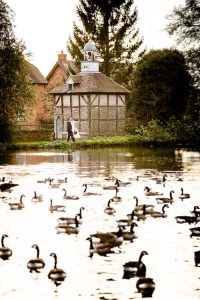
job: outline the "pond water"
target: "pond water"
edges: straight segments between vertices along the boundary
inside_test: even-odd
[[[185,223],[180,225],[174,218],[178,215],[190,215],[195,205],[200,205],[200,151],[185,149],[163,148],[131,148],[105,148],[85,151],[63,152],[58,151],[52,152],[26,151],[4,153],[0,153],[0,179],[4,176],[18,185],[9,192],[0,192],[0,235],[8,234],[3,243],[12,250],[12,256],[7,260],[0,259],[1,276],[0,281],[0,299],[7,300],[43,300],[66,299],[75,300],[82,299],[87,300],[114,299],[118,300],[141,299],[141,294],[137,292],[136,285],[137,278],[123,279],[123,266],[126,262],[138,260],[140,253],[144,250],[149,253],[142,258],[147,270],[146,276],[154,279],[156,286],[152,298],[159,300],[200,299],[200,269],[194,265],[194,252],[200,249],[200,242],[199,237],[190,237],[190,228],[199,225]],[[114,248],[114,253],[103,256],[96,253],[90,258],[89,253],[90,243],[87,238],[97,232],[112,232],[118,230],[117,220],[126,218],[135,206],[134,196],[138,197],[139,203],[146,203],[154,205],[154,210],[161,211],[163,205],[157,203],[156,196],[147,196],[144,191],[145,185],[169,198],[170,190],[174,191],[172,204],[166,209],[167,217],[163,218],[154,218],[150,215],[144,220],[138,220],[135,229],[137,237],[132,241],[123,241],[120,246]],[[80,208],[84,206],[82,221],[77,234],[57,233],[58,218],[68,216],[73,218]],[[103,211],[107,206],[108,200],[115,196],[115,191],[103,188],[114,184],[113,176],[130,184],[126,186],[120,186],[118,193],[122,201],[110,204],[116,210],[112,216],[107,214]],[[58,262],[57,266],[65,271],[68,277],[59,285],[55,285],[48,277],[48,273],[54,266],[54,259],[49,255],[53,252],[57,254]],[[36,257],[36,250],[32,248],[32,244],[38,244],[40,251],[40,257],[44,259],[45,266],[40,273],[34,272],[30,273],[27,267],[27,262],[32,258]],[[11,210],[9,203],[18,202],[22,194],[24,194],[23,202],[25,207],[20,210]],[[51,198],[53,204],[64,205],[66,212],[49,212]],[[67,177],[67,182],[62,182],[57,188],[47,182],[41,183],[44,179],[49,177],[54,179],[53,184]],[[77,195],[79,200],[69,200],[63,199],[64,192],[63,188],[67,190],[67,195]],[[43,201],[36,203],[32,201],[34,191],[42,195]],[[181,188],[191,195],[189,199],[180,200]],[[155,178],[162,178],[163,174],[167,174],[166,183],[159,183]],[[87,192],[95,195],[85,195],[83,184],[88,184]]]

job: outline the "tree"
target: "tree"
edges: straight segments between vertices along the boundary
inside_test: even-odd
[[[173,115],[177,119],[181,117],[187,106],[190,93],[190,89],[191,77],[187,69],[183,54],[176,50],[164,49],[162,50],[152,50],[148,53],[144,55],[137,65],[134,74],[132,98],[128,104],[129,117],[131,117],[132,127],[136,127],[140,125],[156,119],[164,123],[167,123]]]
[[[14,35],[12,22],[13,20],[13,13],[9,6],[2,0],[0,0],[0,142],[4,142],[10,140],[12,133],[12,129],[16,121],[17,113],[24,111],[24,105],[30,103],[32,96],[32,90],[31,85],[28,74],[28,68],[26,62],[24,58],[24,54],[25,47],[23,43],[16,40],[15,35]]]
[[[199,0],[186,0],[184,6],[175,7],[171,15],[168,16],[169,21],[170,21],[165,30],[171,35],[175,36],[179,44],[183,45],[186,59],[190,68],[191,73],[194,79],[195,85],[200,88],[200,4]]]
[[[140,50],[142,48],[143,40],[139,35],[139,31],[136,26],[138,18],[138,14],[137,9],[133,7],[134,0],[117,0],[113,1],[109,0],[80,0],[80,4],[77,7],[77,14],[83,25],[83,29],[80,29],[74,22],[73,33],[74,38],[70,37],[67,46],[68,51],[76,62],[78,62],[83,58],[82,54],[82,50],[86,42],[88,42],[89,37],[94,40],[98,52],[102,60],[101,67],[101,71],[106,75],[114,79],[117,78],[117,81],[121,83],[126,82],[127,86],[127,76],[132,73],[133,64],[137,59],[143,55],[145,51],[144,49]],[[116,77],[121,72],[122,77]]]

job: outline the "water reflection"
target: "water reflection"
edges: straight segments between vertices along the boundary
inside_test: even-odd
[[[141,299],[141,294],[137,292],[136,285],[137,278],[123,279],[124,272],[123,265],[128,262],[137,260],[142,250],[149,253],[143,257],[143,262],[146,266],[147,276],[154,279],[156,286],[152,299],[194,300],[199,299],[199,268],[194,265],[194,251],[199,250],[199,236],[190,237],[190,224],[177,224],[175,217],[179,215],[189,214],[195,205],[199,205],[200,152],[170,148],[109,148],[97,150],[66,152],[54,151],[45,152],[33,151],[8,153],[0,154],[1,168],[1,177],[5,176],[7,180],[12,180],[18,184],[11,192],[0,193],[0,220],[1,236],[7,233],[6,246],[12,250],[12,256],[7,260],[0,260],[0,266],[3,275],[0,279],[0,298],[6,300],[25,299],[30,298],[34,300],[64,299],[79,300],[116,299],[120,300]],[[110,253],[104,256],[96,252],[90,257],[90,242],[87,238],[98,232],[114,232],[118,230],[117,220],[125,219],[135,206],[134,196],[138,197],[140,203],[147,203],[154,206],[156,211],[161,211],[162,205],[158,204],[155,197],[147,196],[143,193],[146,185],[168,197],[170,191],[174,190],[174,201],[166,211],[168,217],[162,218],[154,218],[148,215],[145,219],[135,220],[138,226],[134,227],[135,237],[131,240],[126,240],[118,247],[112,249],[114,253]],[[83,206],[82,221],[76,233],[69,234],[57,233],[56,228],[60,217],[74,217]],[[130,181],[131,185],[119,187],[119,195],[122,201],[113,201],[111,205],[114,209],[114,214],[108,214],[104,212],[110,199],[114,197],[116,191],[102,188],[113,184],[112,175],[123,181]],[[27,264],[33,257],[33,250],[31,246],[35,244],[39,246],[41,256],[45,263],[45,267],[38,273],[30,273]],[[52,253],[56,253],[58,260],[58,268],[66,271],[66,277],[61,283],[54,279],[56,285],[47,277],[52,269]],[[9,206],[10,202],[17,202],[24,193],[24,208],[20,210],[11,210]],[[65,205],[66,212],[55,211],[51,213],[49,209],[51,198],[55,205]],[[192,196],[188,199],[181,201],[179,197],[182,186]],[[76,195],[80,199],[72,200],[63,199],[63,187],[71,195]],[[62,182],[58,187],[54,187],[43,179],[52,177],[55,183]],[[95,192],[92,196],[84,195],[83,186],[86,182],[88,186],[88,191]],[[157,183],[156,177],[162,178],[163,173],[167,174],[166,183]],[[43,201],[32,201],[35,192],[42,197]],[[142,176],[137,181],[137,175]]]

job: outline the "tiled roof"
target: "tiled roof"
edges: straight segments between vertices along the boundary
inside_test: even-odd
[[[130,91],[121,85],[115,82],[111,79],[103,74],[99,72],[97,73],[83,73],[83,72],[76,75],[71,75],[70,78],[74,81],[74,85],[72,90],[68,90],[68,85],[66,84],[57,87],[50,91],[51,94],[64,94],[69,93],[73,94],[86,93],[111,93],[126,94],[130,92]]]
[[[29,69],[29,75],[32,83],[35,84],[48,84],[48,81],[46,79],[39,70],[39,69],[32,64],[30,62],[26,61],[27,64]]]
[[[74,72],[76,72],[76,68],[74,62],[71,60],[67,60],[66,62],[60,61],[58,60],[53,67],[49,73],[46,78],[48,79],[46,80],[49,80],[56,69],[58,67],[62,69],[66,72],[66,74],[70,72],[72,70]]]

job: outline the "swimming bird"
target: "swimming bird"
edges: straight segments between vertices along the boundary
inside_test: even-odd
[[[67,195],[67,192],[65,188],[63,188],[62,191],[64,191],[63,199],[70,200],[77,200],[80,198],[78,196],[72,195]]]
[[[125,279],[129,279],[133,277],[145,277],[146,275],[146,266],[142,261],[142,259],[144,255],[148,255],[147,251],[142,251],[140,254],[138,261],[130,261],[128,262],[123,265],[124,271],[123,278]]]
[[[171,195],[175,192],[172,190],[170,192],[170,196],[168,197],[160,197],[156,198],[157,203],[160,204],[167,203],[172,204],[174,200],[173,199],[173,195]]]
[[[113,200],[111,199],[110,199],[107,204],[107,206],[104,210],[105,213],[109,215],[112,215],[117,211],[112,207],[110,205]]]
[[[112,232],[98,232],[94,234],[91,234],[90,237],[92,237],[93,243],[94,245],[105,244],[111,248],[120,246],[122,243],[124,239],[123,236],[123,232],[121,226],[120,228],[119,226],[118,231]]]
[[[20,184],[16,184],[11,181],[7,182],[8,183],[5,182],[1,183],[0,186],[0,190],[1,192],[8,191],[13,187],[15,187],[19,185]]]
[[[39,183],[44,183],[45,184],[50,180],[52,179],[50,178],[45,178],[43,179],[39,179],[38,178],[37,183],[41,184]]]
[[[79,232],[79,226],[78,217],[76,214],[75,219],[75,226],[70,225],[66,224],[60,224],[56,226],[57,233],[61,233],[74,234],[78,234]]]
[[[4,175],[1,179],[0,177],[0,182],[5,182],[6,178]]]
[[[128,181],[124,181],[120,180],[117,178],[116,177],[115,185],[118,187],[125,187],[131,184],[133,182]]]
[[[121,202],[122,201],[122,197],[120,196],[118,196],[119,188],[118,186],[115,186],[114,190],[115,188],[115,194],[112,198],[111,197],[112,201],[117,202]]]
[[[138,218],[135,217],[135,212],[133,209],[131,213],[127,215],[127,218],[117,220],[116,223],[117,221],[118,226],[127,227],[125,226],[129,226],[135,221],[133,220]]]
[[[141,204],[139,204],[139,200],[137,196],[134,196],[133,199],[135,199],[136,203],[134,209],[135,212],[139,211],[143,211],[144,207],[145,204],[145,212],[147,213],[148,211],[152,211],[154,207],[154,205],[145,203]]]
[[[5,247],[4,243],[4,239],[9,236],[7,234],[3,234],[1,238],[1,242],[0,253],[0,258],[4,260],[8,260],[10,257],[11,255],[12,257],[12,250],[10,248],[6,247]]]
[[[63,183],[67,183],[68,182],[68,178],[66,177],[63,179],[59,179],[57,180],[59,184]]]
[[[157,211],[155,211],[149,212],[150,216],[156,218],[162,217],[163,218],[167,217],[167,215],[165,209],[170,207],[167,205],[169,204],[164,204],[162,207],[162,211],[161,212]]]
[[[48,182],[49,180],[49,188],[59,188],[60,187],[60,183],[56,183],[52,182],[55,180],[53,178],[49,178]]]
[[[86,239],[90,242],[89,253],[89,257],[91,257],[92,258],[95,253],[101,256],[107,256],[105,255],[113,253],[115,252],[111,249],[114,248],[109,245],[110,244],[104,243],[100,243],[94,246],[93,242],[93,238],[91,237],[90,237]]]
[[[200,216],[200,207],[196,205],[195,205],[193,209],[193,211],[191,211],[192,214],[196,216]]]
[[[58,220],[58,222],[64,224],[62,223],[70,225],[71,224],[75,224],[76,220],[75,222],[76,216],[78,217],[77,220],[79,224],[82,224],[83,220],[82,215],[82,210],[86,209],[83,207],[81,207],[79,211],[80,212],[76,214],[75,217],[60,217]]]
[[[137,238],[138,237],[134,230],[134,227],[138,227],[138,224],[135,222],[134,222],[130,225],[130,229],[126,231],[124,230],[122,230],[122,235],[124,240],[133,241],[133,239]]]
[[[38,273],[40,272],[39,270],[44,268],[45,267],[45,263],[44,260],[39,257],[40,253],[40,252],[39,248],[37,244],[33,244],[35,245],[31,245],[33,246],[31,247],[36,249],[36,258],[30,259],[27,264],[27,267],[31,273],[32,272],[34,271]]]
[[[195,223],[196,224],[200,221],[200,217],[197,215],[192,216],[186,215],[178,215],[180,216],[175,216],[176,222],[180,224],[188,223],[189,224]]]
[[[134,211],[134,219],[136,219],[138,221],[142,220],[143,222],[152,212],[152,210],[147,211],[146,209],[146,205],[144,203],[143,208],[141,211]]]
[[[65,212],[65,208],[67,208],[63,205],[53,205],[53,202],[51,198],[50,203],[49,211],[50,210],[52,212]]]
[[[84,193],[83,195],[86,196],[91,196],[95,195],[93,196],[97,195],[101,195],[101,193],[94,192],[90,192],[89,190],[89,192],[87,191],[88,185],[87,184],[83,184],[84,188],[83,194]]]
[[[143,189],[146,191],[145,194],[147,196],[152,196],[161,195],[164,194],[157,191],[153,191],[150,187],[147,186]]]
[[[200,227],[195,227],[188,229],[192,232],[191,233],[190,237],[196,236],[200,237]]]
[[[180,199],[182,200],[190,198],[190,194],[188,193],[184,193],[184,191],[182,187],[181,190],[181,194],[179,196]]]
[[[195,250],[194,255],[195,266],[198,266],[200,263],[200,251],[196,251]]]
[[[161,183],[165,184],[166,180],[167,174],[163,174],[162,178],[157,178],[159,177],[155,178],[156,182],[156,184],[163,184]]]
[[[24,208],[25,207],[23,201],[22,200],[24,196],[25,198],[25,196],[23,193],[20,197],[20,198],[19,202],[17,202],[11,203],[13,202],[9,203],[9,205],[11,210],[20,210]]]
[[[141,277],[137,280],[136,285],[136,287],[139,293],[141,293],[143,299],[144,298],[151,298],[154,292],[155,288],[155,283],[153,279],[149,277]]]
[[[33,202],[37,203],[38,202],[42,202],[43,200],[42,194],[38,195],[37,194],[36,190],[35,192],[34,190],[34,195],[31,200]]]
[[[61,282],[63,282],[67,276],[66,272],[62,269],[61,268],[57,268],[57,257],[56,253],[51,253],[50,256],[52,256],[54,259],[54,268],[50,270],[48,274],[48,278],[52,280],[57,285],[61,284]]]

